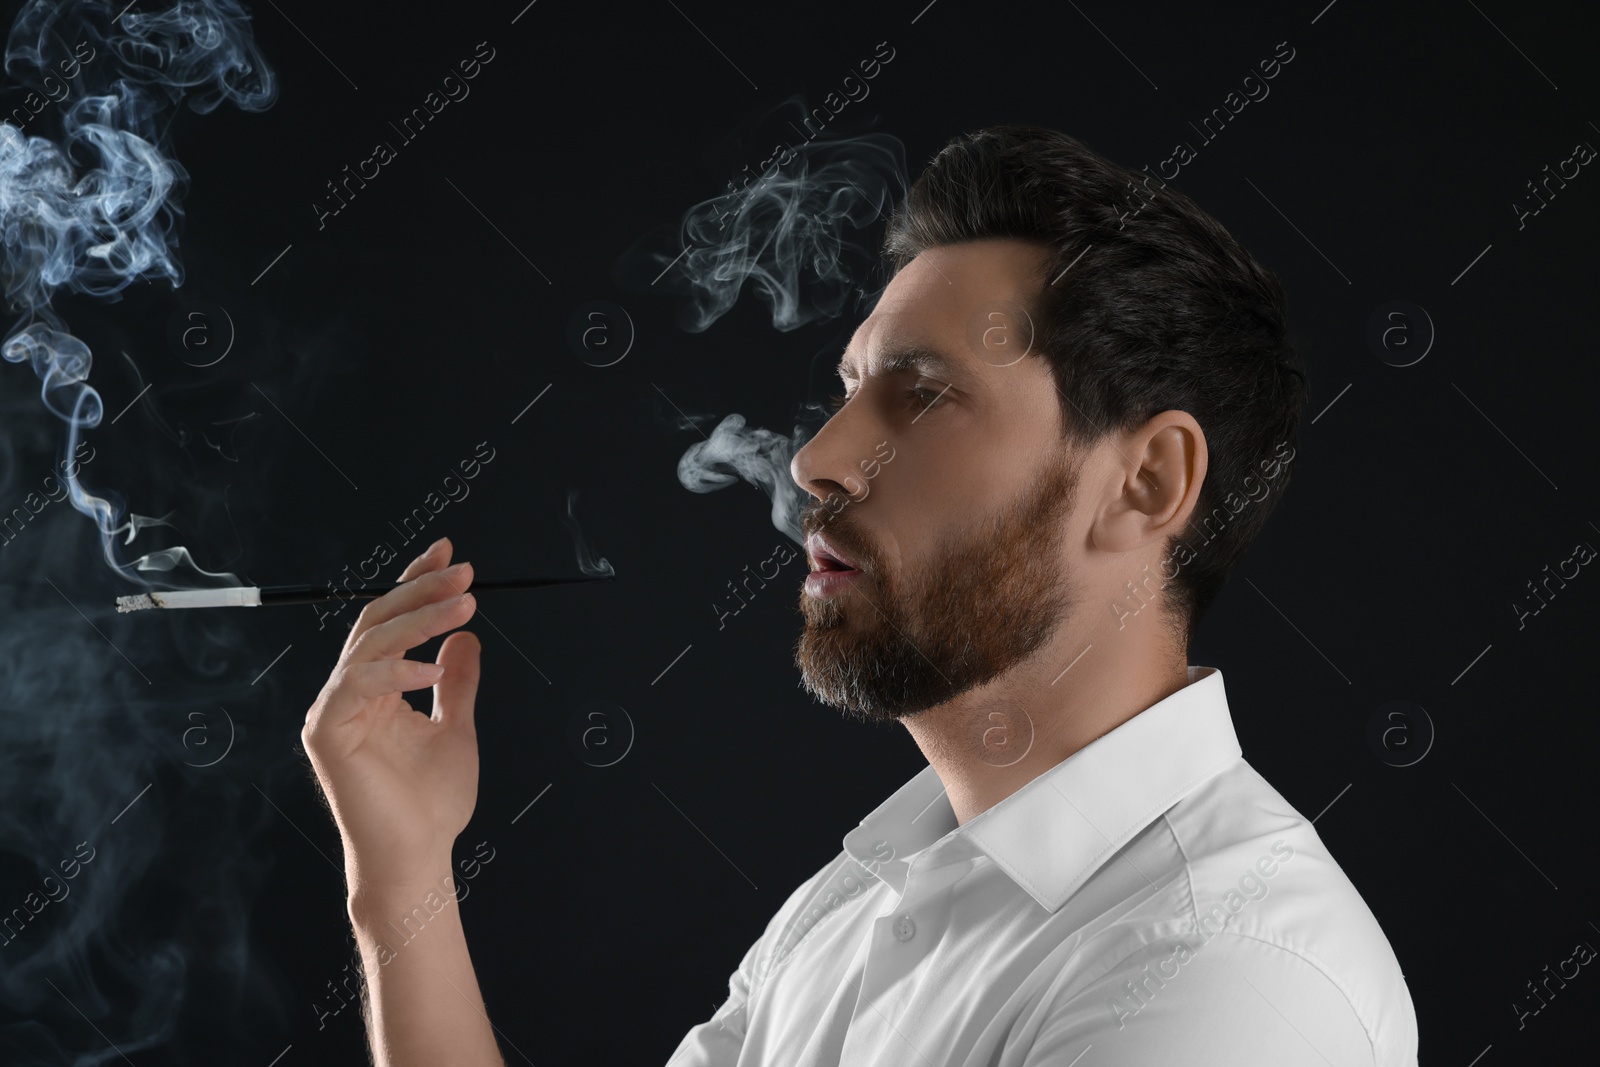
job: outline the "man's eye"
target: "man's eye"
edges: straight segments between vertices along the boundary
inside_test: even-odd
[[[929,388],[913,387],[906,390],[904,396],[909,400],[914,401],[922,411],[935,405],[950,388],[946,386],[937,390]],[[829,397],[828,402],[831,411],[836,412],[846,405],[852,397],[847,394]]]
[[[947,386],[939,390],[917,387],[910,388],[906,392],[907,398],[918,402],[923,410],[934,406],[949,388]]]

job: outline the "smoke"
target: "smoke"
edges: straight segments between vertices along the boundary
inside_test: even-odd
[[[587,576],[612,576],[615,572],[611,563],[603,557],[596,560],[582,532],[575,513],[577,490],[571,490],[568,495],[566,525],[574,540],[578,563],[581,570]]]
[[[94,360],[87,344],[71,334],[51,303],[58,293],[79,293],[112,300],[137,280],[164,279],[176,288],[185,280],[175,253],[180,197],[190,177],[180,163],[163,155],[156,126],[168,107],[186,101],[193,112],[209,113],[225,100],[245,110],[264,110],[277,99],[276,81],[252,42],[247,15],[235,0],[179,0],[166,10],[113,12],[110,4],[86,0],[31,0],[18,14],[7,42],[3,66],[9,77],[34,90],[9,117],[35,116],[32,100],[58,100],[52,87],[81,80],[83,95],[61,110],[59,143],[0,120],[0,280],[8,313],[18,315],[0,346],[5,361],[31,365],[46,409],[68,425],[63,455],[75,454],[82,431],[99,426],[103,415],[102,397],[87,381]],[[170,523],[127,512],[119,493],[98,496],[85,489],[75,469],[65,476],[72,507],[96,522],[106,563],[132,581],[141,580],[118,560],[113,541],[120,534],[129,545],[143,527]],[[133,561],[133,571],[169,573],[180,565],[224,584],[239,584],[234,574],[204,572],[181,546]]]
[[[245,1001],[266,1026],[282,1019],[276,990],[249,961],[248,897],[272,860],[250,846],[273,811],[245,784],[252,773],[249,723],[229,710],[267,695],[272,679],[253,687],[222,619],[166,611],[121,627],[81,608],[84,562],[98,552],[120,578],[140,583],[237,582],[231,573],[205,571],[181,545],[122,562],[118,550],[169,519],[131,513],[120,493],[85,485],[107,480],[117,462],[85,437],[105,416],[101,394],[89,383],[94,354],[56,305],[69,297],[116,303],[136,281],[178,288],[185,278],[175,251],[189,173],[167,153],[163,133],[179,105],[206,114],[225,102],[256,112],[274,103],[277,84],[252,41],[248,16],[235,0],[97,3],[84,0],[29,0],[16,17],[5,45],[6,102],[0,110],[0,284],[8,322],[0,354],[33,373],[0,365],[0,499],[5,500],[0,649],[0,1061],[13,1065],[114,1063],[177,1039],[214,1048],[238,1042]],[[47,448],[58,457],[48,476],[22,475]],[[62,500],[93,523],[48,512]]]
[[[731,485],[742,479],[763,490],[772,501],[771,517],[775,527],[798,544],[804,543],[799,516],[805,501],[789,470],[792,457],[809,436],[801,425],[789,437],[761,428],[748,428],[742,414],[730,413],[720,421],[707,440],[694,444],[679,460],[677,471],[681,485],[695,493],[708,493]]]
[[[746,281],[771,309],[774,328],[787,332],[807,323],[832,319],[840,313],[855,287],[844,253],[853,250],[870,257],[872,251],[850,243],[846,229],[859,231],[883,218],[893,203],[892,181],[904,188],[904,145],[891,135],[870,133],[838,139],[812,141],[786,150],[761,175],[740,188],[696,204],[686,212],[678,229],[683,252],[651,253],[642,265],[633,251],[622,260],[625,274],[661,272],[662,288],[688,293],[691,299],[680,315],[680,325],[689,332],[703,332],[734,305]]]
[[[850,240],[850,234],[887,219],[896,190],[907,187],[903,144],[889,134],[871,133],[787,147],[759,177],[738,189],[692,206],[680,225],[683,254],[652,254],[662,282],[690,296],[679,323],[688,332],[702,332],[732,307],[746,281],[771,309],[773,328],[786,332],[806,323],[828,321],[841,314],[852,292],[865,298],[847,264],[846,252],[857,251],[874,261],[873,253]],[[680,458],[676,472],[683,487],[704,494],[744,480],[769,495],[773,525],[798,544],[803,541],[798,515],[807,500],[790,475],[790,460],[811,434],[802,422],[788,435],[747,425],[744,416],[730,412],[717,425],[707,440],[694,444]],[[822,410],[818,404],[803,404],[805,411]],[[624,264],[629,273],[635,268],[631,256]],[[692,419],[680,428],[700,428]]]

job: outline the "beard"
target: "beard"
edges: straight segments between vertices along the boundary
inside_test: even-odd
[[[894,721],[944,703],[999,676],[1051,640],[1072,603],[1059,551],[1079,474],[1079,465],[1058,454],[1039,472],[1019,499],[976,522],[953,522],[926,558],[905,559],[892,569],[854,523],[850,504],[830,516],[818,502],[801,513],[804,534],[823,530],[840,551],[853,558],[860,572],[843,591],[824,601],[801,592],[800,607],[806,625],[793,650],[803,687],[821,702],[863,721]]]

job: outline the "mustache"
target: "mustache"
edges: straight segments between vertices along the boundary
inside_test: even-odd
[[[841,552],[851,557],[864,572],[876,569],[877,560],[876,553],[870,543],[858,535],[850,520],[841,518],[847,509],[836,512],[827,511],[818,504],[804,509],[800,514],[800,526],[805,540],[813,533],[821,533]]]

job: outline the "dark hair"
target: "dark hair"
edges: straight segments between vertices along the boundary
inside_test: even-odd
[[[1033,350],[1048,360],[1060,394],[1065,440],[1087,447],[1113,431],[1135,429],[1163,410],[1180,409],[1193,415],[1205,434],[1210,459],[1196,507],[1182,534],[1168,541],[1169,562],[1154,580],[1168,579],[1162,599],[1171,631],[1185,649],[1201,618],[1286,489],[1308,377],[1286,335],[1286,299],[1277,278],[1257,262],[1219,223],[1182,194],[1150,176],[1113,163],[1065,133],[1027,125],[1001,125],[961,134],[940,151],[910,188],[888,223],[882,251],[895,274],[926,248],[992,238],[1040,241],[1051,249],[1039,293],[1026,305],[1034,323]],[[1263,480],[1269,488],[1259,499],[1249,486]]]

